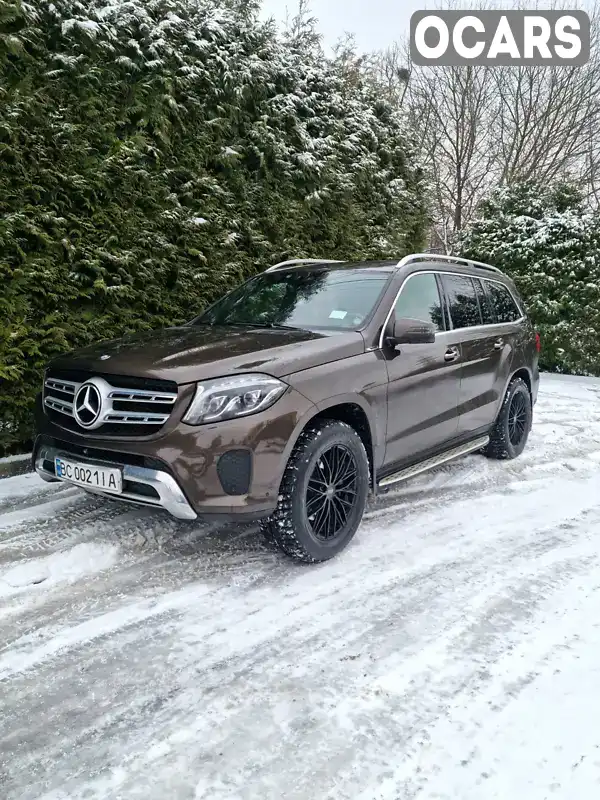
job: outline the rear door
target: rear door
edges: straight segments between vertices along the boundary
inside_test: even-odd
[[[504,325],[499,324],[493,304],[480,279],[466,275],[444,274],[442,279],[448,305],[452,329],[459,336],[462,356],[459,397],[459,415],[458,434],[474,434],[488,428],[492,423],[496,414],[500,395],[503,391],[509,373],[511,344]]]
[[[511,374],[521,365],[522,349],[528,345],[532,348],[534,341],[534,333],[526,323],[526,318],[519,303],[505,284],[491,279],[482,279],[482,284],[490,305],[491,312],[496,326],[495,331],[495,345],[500,354],[496,392],[497,403],[493,415],[494,420],[504,396],[508,380]]]
[[[403,285],[394,307],[391,320],[406,318],[423,320],[434,324],[438,330],[435,343],[402,345],[395,349],[384,343],[382,350],[388,368],[388,419],[385,461],[386,466],[412,460],[430,450],[438,448],[456,435],[458,424],[458,394],[460,379],[460,352],[455,343],[456,335],[447,331],[447,322],[440,291],[439,280],[432,271],[409,275]]]

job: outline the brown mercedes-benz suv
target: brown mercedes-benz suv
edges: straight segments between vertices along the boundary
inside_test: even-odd
[[[511,280],[491,265],[443,256],[416,253],[401,260],[352,263],[305,259],[279,264],[245,282],[185,325],[96,344],[55,359],[47,368],[38,405],[34,465],[44,480],[69,480],[96,494],[165,509],[179,519],[211,518],[260,519],[264,533],[286,553],[303,561],[320,561],[335,555],[350,541],[361,521],[368,495],[466,453],[481,451],[492,458],[514,458],[523,451],[529,432],[539,384],[538,362],[539,342]]]

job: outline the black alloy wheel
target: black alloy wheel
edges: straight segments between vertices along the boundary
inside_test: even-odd
[[[528,427],[529,417],[528,409],[530,406],[530,402],[524,393],[520,392],[513,395],[510,405],[508,415],[508,435],[510,443],[515,447],[519,446]]]
[[[363,442],[356,430],[346,423],[333,419],[321,419],[310,423],[300,436],[291,453],[282,481],[276,511],[260,525],[267,539],[293,558],[308,564],[330,559],[346,547],[358,529],[365,509],[370,483],[369,459]]]
[[[485,455],[491,458],[504,460],[518,457],[522,452],[527,442],[532,423],[532,415],[533,411],[531,394],[528,385],[521,377],[514,378],[509,384],[496,420],[490,432],[490,441],[483,451]]]
[[[306,512],[310,526],[315,537],[322,541],[332,541],[344,531],[357,501],[357,491],[358,471],[355,459],[351,451],[341,444],[335,444],[320,455],[309,478],[306,493]]]

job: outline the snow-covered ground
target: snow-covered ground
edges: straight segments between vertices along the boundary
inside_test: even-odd
[[[31,453],[24,453],[22,454],[18,454],[7,456],[0,458],[0,466],[17,462],[29,461],[31,458]]]
[[[142,799],[146,800],[221,799],[484,800],[592,800],[600,787],[600,381],[544,376],[530,444],[520,460],[499,464],[475,455],[411,482],[374,503],[351,547],[334,561],[314,567],[296,565],[266,546],[252,527],[223,530],[87,497],[74,488],[45,484],[30,475],[0,480],[0,796],[5,800]]]

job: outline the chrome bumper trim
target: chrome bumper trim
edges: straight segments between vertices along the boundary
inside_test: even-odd
[[[47,460],[54,462],[54,458],[58,456],[85,463],[122,469],[123,480],[151,486],[157,493],[159,497],[149,497],[131,492],[114,493],[101,490],[94,487],[84,487],[77,484],[71,484],[91,493],[115,500],[120,500],[140,505],[163,508],[176,518],[184,520],[192,520],[197,518],[197,514],[191,506],[174,478],[166,472],[143,467],[134,466],[115,462],[82,457],[77,454],[71,454],[66,450],[42,445],[36,455],[35,466],[36,471],[41,478],[49,482],[61,480],[54,473],[44,469],[43,462]]]

